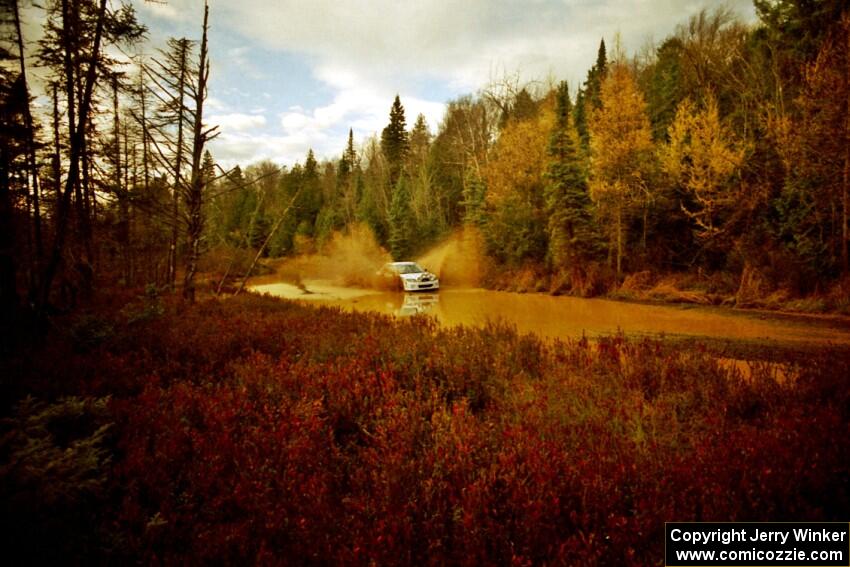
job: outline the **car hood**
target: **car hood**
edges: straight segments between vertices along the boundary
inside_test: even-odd
[[[404,280],[409,281],[419,281],[422,277],[427,275],[432,276],[436,279],[435,275],[429,272],[423,272],[419,273],[401,274],[400,273],[399,277]]]

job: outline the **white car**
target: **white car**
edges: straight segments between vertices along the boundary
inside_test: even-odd
[[[434,291],[439,289],[439,279],[433,273],[429,272],[414,262],[393,262],[385,265],[381,272],[383,276],[397,279],[404,291]]]

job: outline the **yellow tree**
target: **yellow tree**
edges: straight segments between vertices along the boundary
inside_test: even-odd
[[[713,95],[708,94],[703,109],[699,109],[687,98],[679,106],[673,122],[668,131],[670,142],[660,150],[662,167],[686,190],[694,204],[688,207],[683,203],[680,207],[696,225],[698,237],[709,238],[721,231],[717,221],[718,215],[734,204],[737,196],[731,185],[735,174],[740,170],[745,154],[745,148],[734,140],[733,134],[721,123],[717,103]]]
[[[520,120],[510,120],[501,133],[492,156],[482,173],[486,184],[486,206],[490,212],[487,224],[488,241],[492,251],[500,260],[516,263],[528,260],[542,260],[546,251],[546,219],[544,193],[548,135],[554,121],[551,100],[545,100],[536,116]]]
[[[629,67],[620,58],[611,67],[601,86],[601,107],[592,111],[589,119],[591,158],[591,197],[596,203],[608,229],[610,241],[616,252],[616,269],[619,277],[622,269],[622,260],[625,254],[627,216],[633,206],[649,194],[646,182],[647,174],[652,158],[651,129],[644,98]]]

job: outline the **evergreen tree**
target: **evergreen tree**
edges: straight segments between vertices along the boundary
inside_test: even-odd
[[[358,175],[357,168],[357,155],[354,148],[353,131],[350,129],[346,148],[339,162],[336,178],[336,201],[332,204],[335,208],[338,221],[344,225],[350,225],[354,220],[356,203],[355,186],[355,176]]]
[[[471,225],[482,226],[485,220],[484,216],[484,212],[486,193],[486,186],[483,180],[476,174],[475,170],[470,169],[467,174],[462,193],[463,199],[462,204],[464,208],[464,223]]]
[[[589,130],[587,124],[587,109],[596,110],[602,107],[601,94],[601,85],[607,74],[608,70],[607,54],[604,39],[601,39],[596,62],[589,71],[584,86],[584,90],[580,89],[576,99],[575,122],[582,146],[585,151],[589,151]]]
[[[389,249],[394,260],[402,260],[409,256],[412,247],[411,236],[414,232],[414,220],[410,204],[410,194],[405,176],[400,176],[393,194],[389,214]]]
[[[547,184],[544,190],[546,209],[548,216],[549,258],[556,267],[563,267],[589,258],[594,250],[596,241],[586,178],[577,149],[577,135],[571,121],[571,104],[567,82],[561,82],[556,91],[556,116],[548,150],[549,161],[546,173]]]
[[[583,150],[587,150],[589,141],[587,119],[585,94],[583,88],[577,89],[575,104],[573,110],[573,121]]]
[[[390,113],[390,123],[383,129],[381,137],[381,150],[388,163],[389,169],[389,179],[390,187],[395,187],[398,180],[403,172],[409,149],[409,141],[406,126],[405,114],[398,95],[396,95]]]
[[[762,25],[755,33],[760,36],[766,36],[778,52],[778,56],[784,65],[782,70],[787,73],[799,74],[803,64],[811,62],[816,58],[823,44],[824,39],[838,30],[843,14],[848,13],[847,0],[754,0],[755,11]]]
[[[649,71],[647,80],[643,90],[646,92],[648,110],[652,127],[653,139],[658,142],[666,142],[668,129],[672,123],[679,104],[684,98],[681,62],[684,46],[681,39],[674,37],[666,39],[656,51],[657,59]]]
[[[588,74],[587,82],[585,83],[586,97],[592,108],[597,109],[602,106],[601,93],[601,85],[607,74],[608,67],[606,47],[603,39],[601,39],[596,62]]]
[[[233,244],[239,244],[237,235],[242,222],[245,200],[244,180],[241,167],[236,166],[223,180],[224,189],[220,198],[215,201],[220,203],[220,214],[213,220],[221,224],[221,237],[230,239]]]
[[[374,187],[367,186],[363,175],[358,173],[355,178],[355,193],[357,206],[356,211],[356,219],[360,222],[365,223],[372,231],[377,241],[383,245],[387,243],[388,231],[384,217],[376,201]]]
[[[353,130],[350,129],[346,148],[340,160],[337,173],[340,184],[342,187],[347,182],[355,166],[356,160],[356,154],[353,142]]]
[[[522,88],[517,94],[512,108],[510,114],[510,118],[517,121],[527,120],[537,116],[537,105],[531,96],[525,88]]]
[[[413,128],[410,133],[409,142],[409,153],[410,165],[414,168],[425,166],[432,138],[424,115],[419,113]]]
[[[300,222],[299,231],[307,236],[313,236],[317,218],[322,205],[322,194],[318,166],[312,149],[309,149],[306,157],[301,178],[301,192],[296,202],[298,209],[297,214]]]
[[[202,169],[204,180],[208,190],[213,189],[211,185],[216,177],[215,170],[215,162],[209,150],[205,150],[203,156],[202,165]]]

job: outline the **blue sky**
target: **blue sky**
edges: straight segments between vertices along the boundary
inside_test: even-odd
[[[474,92],[506,76],[518,76],[520,82],[568,79],[572,87],[582,80],[594,60],[601,37],[610,46],[615,34],[620,33],[624,49],[630,54],[653,41],[660,41],[702,8],[718,6],[718,2],[682,0],[371,0],[210,0],[212,77],[207,112],[209,121],[220,125],[221,135],[211,146],[214,157],[223,165],[249,164],[265,158],[288,166],[303,159],[309,147],[320,157],[333,158],[342,152],[350,126],[358,143],[384,128],[394,94],[400,94],[410,126],[419,112],[425,114],[432,131],[436,132],[448,99]],[[169,0],[164,5],[133,0],[141,21],[150,29],[149,47],[162,46],[168,36],[199,37],[204,0]],[[731,0],[725,4],[747,22],[755,21],[751,0]]]

